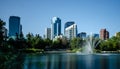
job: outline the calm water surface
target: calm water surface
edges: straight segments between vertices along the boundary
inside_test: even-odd
[[[81,54],[69,53],[66,53],[62,54],[43,54],[29,55],[31,54],[26,55],[24,60],[23,67],[25,69],[120,69],[120,54],[91,54],[87,55]]]

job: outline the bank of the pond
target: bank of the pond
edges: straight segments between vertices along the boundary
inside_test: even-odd
[[[26,49],[19,49],[19,52],[26,53],[43,53],[45,51],[42,49],[38,49],[32,48],[28,48]]]
[[[103,51],[96,49],[94,49],[93,52],[96,53],[118,53],[119,55],[120,51],[120,50],[114,51]],[[73,53],[82,52],[82,49],[80,48],[76,48],[71,50],[65,50],[68,52]]]
[[[72,51],[74,50],[66,49],[52,49],[48,50],[40,49],[30,48],[26,48],[28,49],[19,49],[19,52],[24,53],[75,53],[76,50]]]
[[[120,50],[116,51],[101,51],[101,53],[120,53]]]
[[[26,53],[73,53],[82,52],[82,49],[81,48],[77,48],[70,50],[72,49],[61,49],[55,50],[53,49],[49,50],[39,49],[31,48],[27,48],[29,49],[20,49],[19,52]],[[96,53],[120,53],[120,50],[114,51],[103,51],[94,49],[93,52]]]

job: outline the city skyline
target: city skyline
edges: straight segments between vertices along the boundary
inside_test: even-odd
[[[52,17],[56,16],[60,18],[61,18],[61,30],[63,34],[64,32],[64,24],[69,21],[73,21],[77,24],[78,28],[78,33],[82,32],[86,32],[88,34],[92,33],[90,32],[96,33],[100,33],[100,29],[105,28],[110,32],[110,37],[114,35],[115,35],[115,33],[120,31],[120,27],[119,29],[120,23],[119,24],[120,20],[120,1],[118,0],[84,0],[86,1],[80,0],[76,0],[72,1],[66,0],[50,0],[52,1],[44,0],[35,0],[37,1],[32,0],[30,1],[26,0],[22,0],[18,1],[14,0],[8,1],[10,0],[6,0],[2,1],[2,0],[0,2],[1,3],[0,10],[1,8],[0,14],[0,18],[4,21],[6,22],[6,26],[8,30],[9,21],[10,20],[8,20],[10,16],[17,16],[21,17],[21,22],[23,30],[23,32],[25,35],[30,32],[34,34],[39,34],[42,36],[43,36],[45,32],[44,31],[45,28],[50,27],[51,23],[51,21]]]

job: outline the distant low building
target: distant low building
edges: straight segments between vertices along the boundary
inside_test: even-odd
[[[85,39],[87,35],[86,36],[86,32],[82,32],[78,34],[77,37],[81,37],[79,38]]]
[[[93,34],[91,35],[95,38],[99,38],[99,34]]]
[[[46,28],[45,31],[45,38],[47,38],[51,39],[51,28]]]

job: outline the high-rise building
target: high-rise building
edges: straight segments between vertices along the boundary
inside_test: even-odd
[[[46,28],[45,31],[45,38],[47,38],[51,39],[51,28]]]
[[[65,36],[70,40],[75,37],[77,37],[77,25],[76,24],[72,24],[72,25],[65,28]]]
[[[57,36],[61,35],[61,19],[57,17],[53,17],[52,19],[51,26],[52,24],[51,29],[51,39],[53,39]]]
[[[105,29],[101,29],[100,32],[100,38],[103,40],[105,40],[109,38],[109,32]]]
[[[9,36],[16,36],[16,32],[18,34],[22,33],[21,32],[20,19],[20,17],[16,16],[10,16],[9,21]]]
[[[86,32],[82,32],[78,34],[77,37],[79,37],[83,39],[87,38],[86,37]]]
[[[70,22],[66,22],[64,28],[64,35],[65,33],[65,28],[66,28],[76,23],[73,21],[68,21]]]

